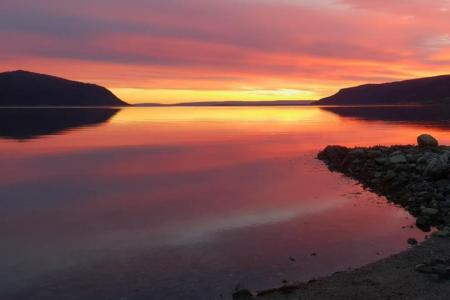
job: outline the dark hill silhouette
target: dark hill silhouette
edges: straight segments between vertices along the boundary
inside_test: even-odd
[[[342,89],[336,94],[332,96],[324,98],[315,103],[315,105],[375,105],[398,104],[450,104],[450,75],[439,76],[424,78],[395,82],[380,84],[370,84],[354,87]]]
[[[11,139],[24,140],[36,138],[41,136],[50,135],[61,133],[72,129],[91,126],[99,125],[106,122],[117,113],[120,109],[106,108],[72,108],[68,109],[58,108],[2,108],[0,111],[0,137]]]
[[[117,97],[111,92],[105,88],[97,85],[73,81],[57,77],[41,74],[24,71],[13,71],[9,72],[0,73],[0,106],[19,107],[28,106],[128,106],[128,104]]]

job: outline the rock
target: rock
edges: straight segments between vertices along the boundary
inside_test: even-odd
[[[397,150],[393,152],[390,154],[390,156],[403,155],[403,152],[401,150]]]
[[[383,153],[381,151],[377,150],[369,150],[367,153],[368,157],[371,158],[376,158],[382,156]]]
[[[430,231],[430,221],[428,217],[420,216],[416,218],[416,226],[420,229],[424,231]]]
[[[449,231],[446,229],[438,231],[437,231],[433,233],[433,236],[441,238],[445,238],[450,237],[450,231]]]
[[[441,155],[435,155],[431,158],[426,167],[423,173],[423,176],[428,177],[435,177],[443,175],[447,172],[448,168],[448,158],[447,154],[443,154]]]
[[[379,146],[368,148],[357,147],[351,149],[339,146],[327,146],[319,155],[319,159],[323,159],[331,170],[340,172],[359,181],[366,188],[380,195],[387,197],[390,202],[400,205],[408,210],[416,219],[416,226],[424,231],[429,232],[432,226],[436,227],[441,231],[436,234],[442,238],[450,234],[450,147],[427,147],[439,144],[427,141],[428,137],[420,137],[420,142],[423,147],[407,146],[397,146],[385,147]],[[408,240],[413,245],[417,244],[416,240]],[[444,230],[445,226],[449,226],[448,230]]]
[[[437,147],[439,144],[437,140],[432,136],[428,134],[421,134],[417,139],[418,145],[421,147]]]
[[[434,273],[440,276],[441,277],[443,277],[447,275],[447,266],[444,264],[438,264],[432,267]]]
[[[429,265],[425,264],[418,264],[420,265],[416,265],[415,270],[418,272],[426,274],[433,274],[434,272],[433,267]]]
[[[429,152],[427,152],[423,153],[417,160],[417,163],[420,164],[424,164],[428,163],[433,156],[433,154]]]
[[[377,164],[384,165],[388,162],[388,159],[384,157],[379,157],[375,159],[375,161]]]
[[[414,238],[409,238],[407,241],[408,244],[414,246],[418,244],[418,241]]]
[[[345,147],[339,146],[327,146],[325,149],[318,154],[318,158],[322,160],[327,160],[335,163],[341,161],[346,156],[349,151],[349,149]]]
[[[233,300],[249,300],[253,299],[253,295],[249,290],[245,289],[241,289],[233,293],[232,298],[233,296]]]
[[[391,181],[396,177],[396,173],[394,171],[390,170],[386,173],[386,174],[384,178],[385,181]]]
[[[434,208],[423,208],[421,211],[421,212],[423,215],[432,217],[438,214],[439,214],[439,210]]]
[[[391,156],[389,159],[390,162],[394,164],[405,163],[407,163],[408,162],[406,158],[403,154],[396,154],[398,155]]]
[[[354,159],[352,162],[352,164],[357,165],[362,163],[362,160],[358,159]]]
[[[366,156],[367,154],[365,150],[360,148],[355,148],[357,149],[354,149],[348,152],[348,155],[351,156],[361,158]]]

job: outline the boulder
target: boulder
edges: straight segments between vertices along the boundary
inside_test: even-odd
[[[421,147],[437,147],[439,144],[437,140],[432,136],[428,134],[421,134],[417,139],[418,145]]]
[[[437,155],[436,153],[430,160],[427,165],[423,173],[424,177],[435,177],[443,175],[446,173],[448,166],[448,158],[447,154]]]

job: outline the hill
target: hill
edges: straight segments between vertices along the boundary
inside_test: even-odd
[[[46,106],[128,106],[128,104],[117,97],[111,92],[105,88],[97,85],[68,80],[53,76],[29,72],[28,71],[16,71],[0,73],[0,106],[17,107]]]
[[[315,105],[376,105],[399,104],[439,104],[450,103],[450,75],[439,76],[424,78],[395,82],[379,84],[368,84],[355,87],[347,88],[341,90],[336,94],[332,96],[324,98],[316,102]]]

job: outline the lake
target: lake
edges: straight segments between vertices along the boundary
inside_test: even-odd
[[[307,107],[153,107],[149,108],[99,109],[0,109],[0,270],[2,299],[193,299],[197,300],[228,299],[236,286],[257,290],[280,286],[283,282],[304,281],[361,266],[407,249],[406,239],[413,237],[422,240],[426,234],[416,229],[414,218],[402,209],[387,203],[386,199],[364,190],[354,181],[330,171],[314,156],[327,145],[365,146],[379,144],[413,144],[418,134],[426,132],[434,135],[443,143],[450,144],[450,124],[447,110],[416,107],[333,108]]]

